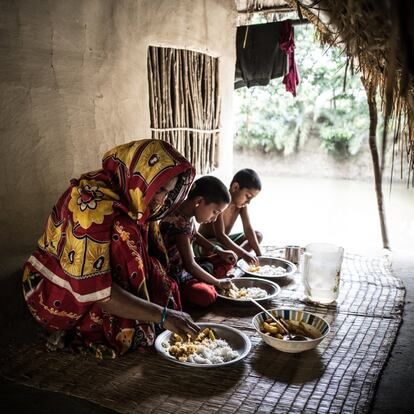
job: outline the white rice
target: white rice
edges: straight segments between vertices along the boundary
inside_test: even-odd
[[[230,361],[238,357],[239,356],[239,352],[233,350],[225,340],[221,339],[212,340],[205,338],[196,347],[196,352],[188,356],[187,362],[191,363],[202,364],[217,364]]]
[[[280,266],[270,265],[262,265],[264,266],[260,266],[258,270],[253,273],[263,276],[279,276],[284,275],[287,271],[286,269]]]
[[[262,298],[266,297],[268,295],[266,291],[266,290],[256,287],[251,287],[247,288],[241,288],[240,290],[246,289],[247,292],[246,297],[247,298],[259,299]]]
[[[243,300],[247,300],[251,298],[256,299],[264,298],[264,297],[268,296],[266,290],[257,287],[253,287],[245,288],[246,287],[239,288],[235,287],[237,288],[232,288],[228,290],[223,290],[222,294],[230,298],[234,299]]]

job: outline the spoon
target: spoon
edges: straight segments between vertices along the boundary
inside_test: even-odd
[[[304,341],[308,340],[308,338],[302,335],[292,335],[280,321],[275,317],[267,310],[254,299],[250,298],[251,301],[257,306],[265,312],[282,330],[285,334],[283,338],[283,340],[297,341]]]

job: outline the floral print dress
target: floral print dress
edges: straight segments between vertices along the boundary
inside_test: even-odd
[[[91,349],[99,357],[120,355],[131,349],[152,345],[154,341],[154,325],[143,322],[128,320],[104,313],[98,303],[110,299],[112,283],[116,283],[125,290],[146,300],[180,309],[181,305],[176,283],[166,275],[167,256],[159,230],[157,220],[163,217],[185,198],[194,177],[194,168],[172,146],[165,142],[156,140],[141,140],[118,146],[104,155],[103,169],[83,175],[79,180],[72,180],[69,188],[57,202],[47,220],[45,230],[38,242],[38,248],[29,258],[24,266],[23,279],[23,293],[30,311],[36,320],[49,332],[64,331],[71,344],[81,349]],[[172,178],[178,176],[175,188],[169,195],[163,206],[155,212],[148,207],[157,190]]]

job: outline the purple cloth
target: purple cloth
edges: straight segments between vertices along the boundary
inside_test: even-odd
[[[286,90],[296,96],[296,88],[299,83],[299,74],[295,60],[294,55],[294,50],[295,46],[294,41],[294,29],[290,21],[288,20],[282,22],[282,26],[280,34],[279,45],[281,50],[287,54],[289,71],[283,78],[283,83],[285,84]]]

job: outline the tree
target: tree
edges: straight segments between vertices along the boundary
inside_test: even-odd
[[[315,32],[312,25],[295,27],[295,56],[301,78],[296,98],[286,91],[281,78],[274,79],[265,87],[240,88],[236,92],[236,124],[237,132],[235,140],[236,147],[249,148],[286,155],[299,150],[311,133],[315,133],[321,140],[321,147],[338,157],[347,157],[357,153],[369,127],[369,119],[365,93],[359,78],[348,74],[345,93],[343,89],[346,60],[339,49],[333,48],[323,50],[314,39]]]

